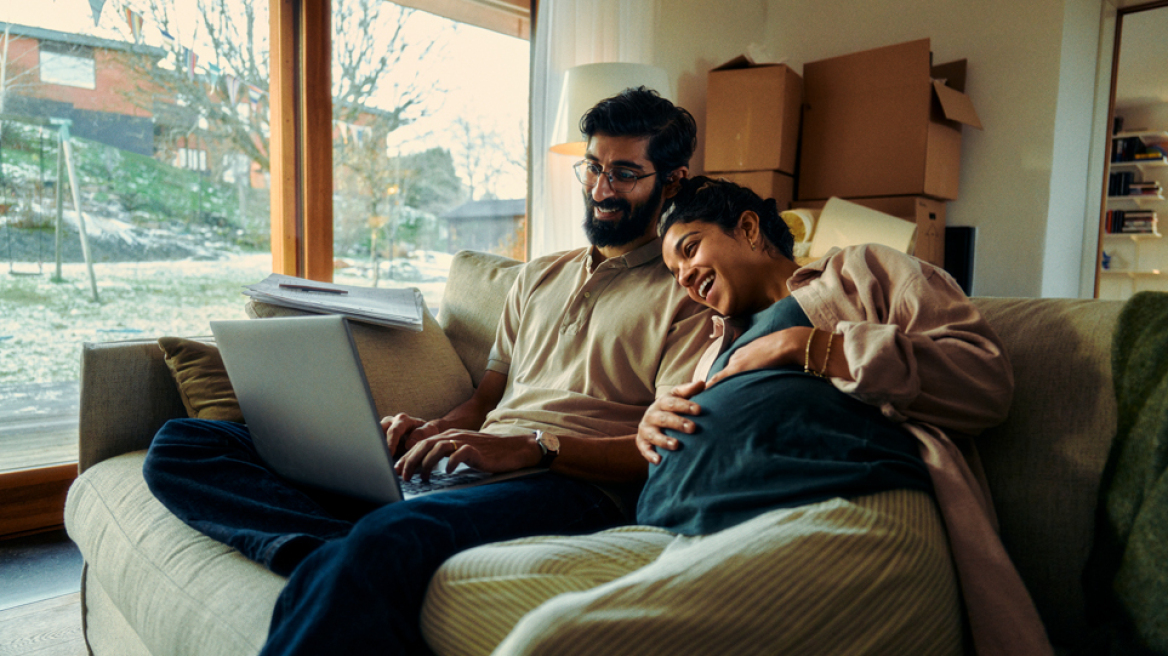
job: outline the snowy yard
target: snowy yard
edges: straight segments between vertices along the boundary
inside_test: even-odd
[[[272,258],[268,253],[229,256],[217,261],[190,261],[101,263],[94,266],[101,303],[94,302],[86,269],[83,264],[63,264],[63,283],[51,282],[54,267],[46,264],[43,275],[0,275],[0,387],[23,384],[74,381],[79,378],[79,355],[82,342],[151,338],[167,335],[193,336],[210,334],[208,323],[212,320],[245,318],[243,286],[260,281],[270,273]],[[431,311],[437,311],[443,283],[399,283],[421,288]],[[370,285],[370,280],[338,272],[335,281],[344,284]],[[19,265],[18,272],[37,272],[36,263]]]

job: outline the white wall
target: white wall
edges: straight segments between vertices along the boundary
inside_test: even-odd
[[[890,0],[878,3],[849,0],[763,0],[729,3],[692,0],[658,0],[658,25],[655,34],[656,61],[678,78],[679,102],[693,112],[703,130],[706,70],[741,52],[750,42],[759,42],[801,72],[803,63],[841,54],[928,37],[937,63],[968,59],[967,88],[986,130],[965,129],[960,199],[949,204],[948,224],[978,227],[974,290],[979,295],[1008,296],[1079,295],[1085,218],[1084,193],[1093,111],[1101,0],[979,0]]]
[[[1094,210],[1088,211],[1088,176],[1091,153],[1090,137],[1095,120],[1106,122],[1106,115],[1096,118],[1093,111],[1101,10],[1098,0],[1066,0],[1061,49],[1059,94],[1055,123],[1055,138],[1044,250],[1041,296],[1046,297],[1075,297],[1079,295],[1082,254],[1089,214],[1094,230],[1098,231],[1099,201],[1095,194]]]

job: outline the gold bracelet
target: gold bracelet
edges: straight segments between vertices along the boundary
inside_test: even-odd
[[[828,377],[826,373],[830,356],[834,333],[828,333],[828,342],[823,365],[818,375],[825,378]]]
[[[810,374],[815,376],[822,377],[822,374],[815,371],[811,368],[811,350],[814,337],[817,330],[813,327],[812,329],[807,342],[805,352],[805,360],[804,373]]]

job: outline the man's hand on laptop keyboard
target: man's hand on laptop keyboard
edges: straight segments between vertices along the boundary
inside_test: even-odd
[[[381,428],[385,431],[387,443],[391,454],[396,458],[403,452],[411,448],[420,440],[437,434],[442,431],[437,420],[429,421],[410,416],[405,413],[400,413],[396,415],[384,417],[380,420]]]
[[[396,461],[395,467],[402,480],[408,481],[417,473],[424,481],[443,458],[448,458],[446,469],[449,473],[462,463],[479,470],[494,473],[507,472],[539,465],[543,453],[536,441],[534,433],[511,436],[496,435],[458,429],[452,429],[417,441],[407,453]]]

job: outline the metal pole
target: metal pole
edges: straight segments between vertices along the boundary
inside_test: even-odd
[[[63,213],[63,169],[64,165],[63,140],[60,131],[58,131],[58,147],[56,167],[55,192],[55,269],[54,283],[64,281],[62,274],[62,235]]]
[[[79,190],[73,159],[68,127],[69,123],[63,121],[59,125],[74,205],[77,213],[83,255],[89,275],[94,301],[100,303],[100,300],[90,252],[84,215],[81,208]]]

